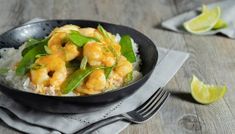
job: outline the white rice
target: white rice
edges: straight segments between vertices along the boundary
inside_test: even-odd
[[[0,49],[0,68],[8,68],[9,70],[8,72],[3,75],[0,75],[0,82],[13,88],[29,92],[34,92],[38,89],[30,82],[30,78],[27,76],[17,76],[15,73],[14,69],[17,63],[20,61],[21,57],[21,53],[25,46],[26,45],[22,45],[19,49],[11,48],[4,48]],[[136,44],[132,39],[132,46],[136,56],[136,62],[134,63],[133,64],[134,69],[133,74],[133,81],[135,81],[139,79],[143,75],[139,72],[140,68],[141,60],[139,55],[138,54],[138,44]],[[48,87],[48,91],[47,91],[46,95],[55,95],[55,93],[53,89],[53,87]],[[119,34],[117,34],[116,37],[116,41],[119,42],[121,38]],[[64,95],[67,96],[74,96],[75,94],[71,92],[71,93]]]
[[[19,49],[11,48],[4,48],[0,49],[0,68],[6,68],[10,70],[5,74],[0,77],[1,82],[14,88],[15,88],[26,91],[31,91],[32,93],[32,84],[31,86],[29,77],[25,76],[18,76],[16,75],[14,70],[15,66],[20,60],[21,54],[22,49],[23,51],[24,45],[22,45]]]

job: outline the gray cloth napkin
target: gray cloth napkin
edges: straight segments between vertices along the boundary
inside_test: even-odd
[[[159,58],[158,63],[153,73],[148,81],[135,93],[129,97],[123,100],[117,102],[111,105],[103,107],[98,111],[85,113],[81,114],[57,114],[49,113],[38,111],[25,107],[6,96],[1,94],[0,97],[0,119],[4,122],[9,126],[13,128],[26,133],[39,134],[46,134],[50,133],[54,134],[67,133],[73,133],[90,124],[99,120],[115,115],[130,111],[137,107],[145,101],[160,87],[164,87],[167,83],[175,74],[180,68],[187,59],[189,55],[188,53],[171,50],[166,49],[162,48],[158,48],[159,54]],[[107,134],[114,133],[119,133],[129,125],[129,123],[122,121],[120,121],[104,127],[93,133]]]
[[[225,0],[227,1],[222,1],[214,3],[207,5],[209,8],[217,6],[220,6],[221,8],[221,17],[224,21],[228,23],[228,27],[226,28],[215,30],[210,31],[200,34],[203,35],[211,35],[215,34],[220,33],[230,38],[231,38],[235,39],[235,0]],[[189,20],[195,17],[200,14],[201,7],[197,9],[196,10],[187,12],[172,18],[163,22],[162,22],[161,26],[166,29],[178,32],[185,32],[184,28],[183,28],[182,24],[188,20]]]

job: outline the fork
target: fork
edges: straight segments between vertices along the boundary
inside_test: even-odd
[[[124,120],[133,123],[137,124],[142,123],[148,120],[155,115],[167,99],[170,94],[170,93],[164,90],[162,89],[164,88],[159,88],[147,101],[140,106],[134,110],[129,112],[113,116],[99,121],[89,125],[86,127],[78,131],[77,134],[89,134],[98,129],[106,125],[113,123],[117,121]]]

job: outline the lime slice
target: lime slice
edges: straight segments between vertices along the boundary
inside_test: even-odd
[[[191,83],[191,93],[194,99],[198,102],[202,104],[209,104],[218,100],[223,97],[227,90],[227,87],[225,86],[221,86],[207,85],[202,82],[195,76],[193,76],[193,79]]]
[[[221,11],[220,7],[214,7],[214,8],[210,10],[205,10],[207,11],[203,12],[198,16],[188,21],[183,24],[186,30],[191,33],[197,34],[201,33],[206,32],[212,29],[219,19],[220,17]]]
[[[219,19],[214,26],[213,29],[218,30],[216,29],[226,28],[228,26],[226,22],[224,20],[220,19]],[[202,13],[210,12],[209,11],[209,10],[206,5],[202,5]]]

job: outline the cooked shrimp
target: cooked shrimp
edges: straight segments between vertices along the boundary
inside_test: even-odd
[[[97,94],[101,92],[101,91],[96,90],[92,89],[88,89],[84,84],[83,86],[81,86],[77,88],[76,87],[75,93],[78,95],[86,95]]]
[[[79,56],[80,53],[77,47],[77,45],[76,47],[73,43],[70,42],[66,43],[66,44],[64,48],[64,50],[66,61],[70,61],[74,59],[78,56]]]
[[[103,41],[104,39],[102,35],[98,30],[94,28],[89,27],[87,28],[81,28],[78,30],[80,34],[85,35],[83,36],[93,37],[97,39],[102,42],[105,42]]]
[[[117,57],[120,57],[121,53],[121,46],[114,40],[106,39],[102,42],[105,47]]]
[[[31,69],[30,73],[31,77],[31,82],[32,80],[33,84],[38,85],[48,85],[49,83],[49,81],[48,81],[50,77],[49,77],[48,73],[48,69],[45,67],[43,67],[36,70],[32,69]]]
[[[121,87],[122,86],[124,81],[123,82],[123,78],[113,71],[113,73],[112,71],[106,83],[106,89],[113,89],[119,87]]]
[[[82,28],[78,29],[79,33],[85,36],[92,37],[94,37],[94,34],[97,30],[95,28],[91,28],[89,27],[87,28]]]
[[[85,84],[88,89],[99,90],[101,90],[105,88],[106,84],[106,78],[103,70],[99,69],[100,70],[95,70],[95,71],[91,73],[86,83]]]
[[[106,67],[111,67],[115,64],[116,60],[113,54],[114,53],[109,52],[105,52],[103,57],[102,62]]]
[[[55,33],[50,39],[48,43],[48,46],[52,53],[53,54],[58,54],[64,59],[66,60],[64,61],[70,61],[77,57],[79,55],[79,51],[75,45],[73,43],[69,42],[66,41],[66,35],[67,35],[66,33],[58,32],[59,33]]]
[[[39,69],[32,69],[30,70],[31,78],[32,83],[36,85],[51,86],[57,87],[58,88],[66,78],[67,74],[66,66],[64,61],[56,55],[49,55],[38,58],[35,62],[35,64],[41,65]]]
[[[70,24],[71,25],[65,25],[61,27],[58,27],[53,30],[50,35],[51,36],[59,32],[65,33],[69,33],[72,31],[70,30],[78,31],[79,30],[79,26]]]
[[[103,52],[102,51],[102,46],[96,42],[90,42],[86,44],[83,48],[83,55],[87,57],[88,61],[88,63],[92,66],[98,66],[102,65]]]
[[[103,65],[107,67],[110,67],[114,65],[116,61],[115,62],[115,57],[110,51],[106,52],[104,49],[104,46],[101,46],[103,45],[96,42],[91,42],[89,43],[88,43],[84,46],[83,51],[83,55],[87,57],[88,59],[88,63],[92,66],[98,66]]]
[[[121,56],[117,64],[117,65],[114,70],[115,70],[116,73],[122,77],[124,77],[133,70],[133,67],[131,63],[123,56]]]
[[[117,54],[120,55],[121,53],[121,47],[118,43],[114,43],[116,44],[113,44],[113,47]]]

